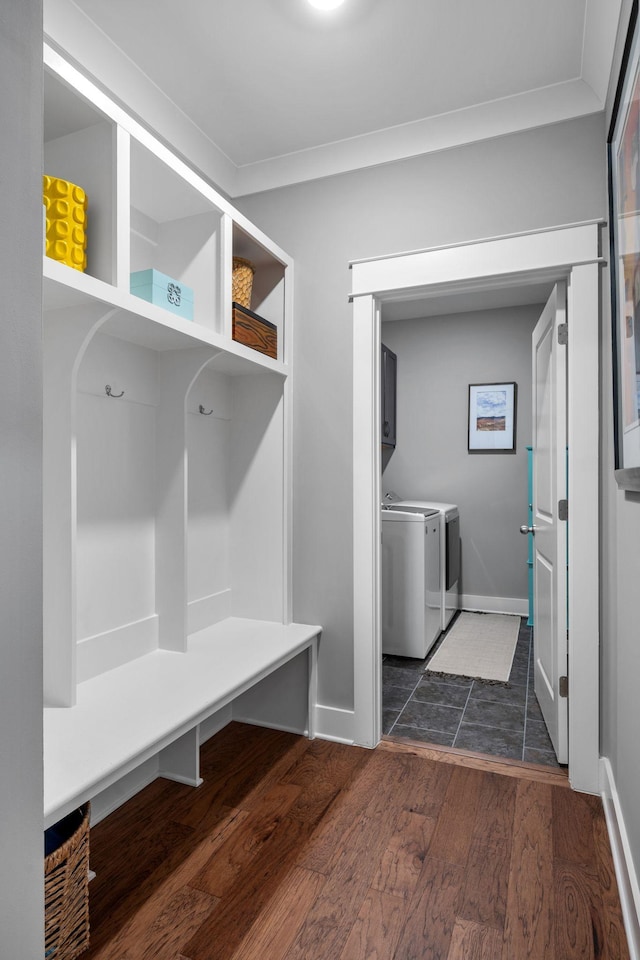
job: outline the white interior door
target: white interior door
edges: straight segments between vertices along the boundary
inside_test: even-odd
[[[566,284],[560,281],[555,287],[533,332],[532,354],[533,358],[533,408],[532,412],[534,573],[534,651],[535,691],[559,762],[568,763],[568,703],[565,686],[567,675],[567,523],[559,517],[563,515],[560,503],[567,498],[566,412],[567,378],[566,346],[559,334],[559,326],[566,323]]]

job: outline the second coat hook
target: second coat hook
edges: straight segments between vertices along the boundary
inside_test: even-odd
[[[118,394],[113,394],[111,385],[107,384],[105,387],[105,392],[108,397],[119,398],[123,396],[125,391],[123,390]]]
[[[211,411],[206,411],[203,405],[201,403],[199,406],[199,413],[203,415],[208,416],[212,414],[213,413],[213,409],[209,410]]]

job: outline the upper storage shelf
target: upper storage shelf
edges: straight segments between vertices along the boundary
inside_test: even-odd
[[[114,121],[60,79],[53,72],[46,70],[44,88],[44,129],[43,170],[46,175],[74,183],[82,187],[89,198],[90,205],[87,223],[87,274],[108,283],[114,282],[115,262],[116,209],[115,176],[116,144],[116,126]]]
[[[221,334],[175,315],[168,311],[78,271],[45,257],[43,267],[43,298],[45,314],[51,311],[69,311],[76,307],[83,312],[90,308],[95,318],[95,333],[100,332],[137,345],[160,351],[188,349],[204,345],[212,347],[221,353],[217,368],[229,374],[245,374],[270,371],[285,377],[289,372],[288,364],[265,356]]]
[[[253,311],[282,330],[282,318],[285,312],[285,275],[286,265],[273,257],[269,250],[262,245],[258,240],[238,224],[233,223],[233,256],[247,260],[254,265],[255,271],[253,279],[251,301],[248,306]]]
[[[96,314],[96,330],[158,350],[189,348],[204,344],[230,354],[230,370],[250,366],[286,374],[288,360],[292,263],[289,257],[231,206],[213,187],[64,59],[45,44],[44,173],[81,186],[87,196],[87,264],[84,272],[45,257],[44,311],[91,305]],[[232,268],[234,256],[250,260],[255,270],[250,309],[277,329],[277,356],[275,360],[234,340],[232,320]]]

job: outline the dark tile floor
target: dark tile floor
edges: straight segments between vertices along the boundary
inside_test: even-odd
[[[533,688],[533,651],[532,628],[522,619],[508,685],[503,686],[480,680],[464,679],[442,679],[436,674],[423,673],[429,661],[444,639],[444,633],[424,661],[385,655],[383,659],[383,733],[415,740],[557,767],[557,762]]]

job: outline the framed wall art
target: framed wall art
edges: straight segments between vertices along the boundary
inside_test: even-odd
[[[505,383],[469,384],[468,439],[468,452],[515,452],[516,444],[516,408],[517,384],[513,382]]]
[[[619,78],[608,140],[610,231],[610,261],[614,371],[615,476],[619,486],[625,489],[640,490],[640,47],[638,15],[638,0],[634,1]]]

